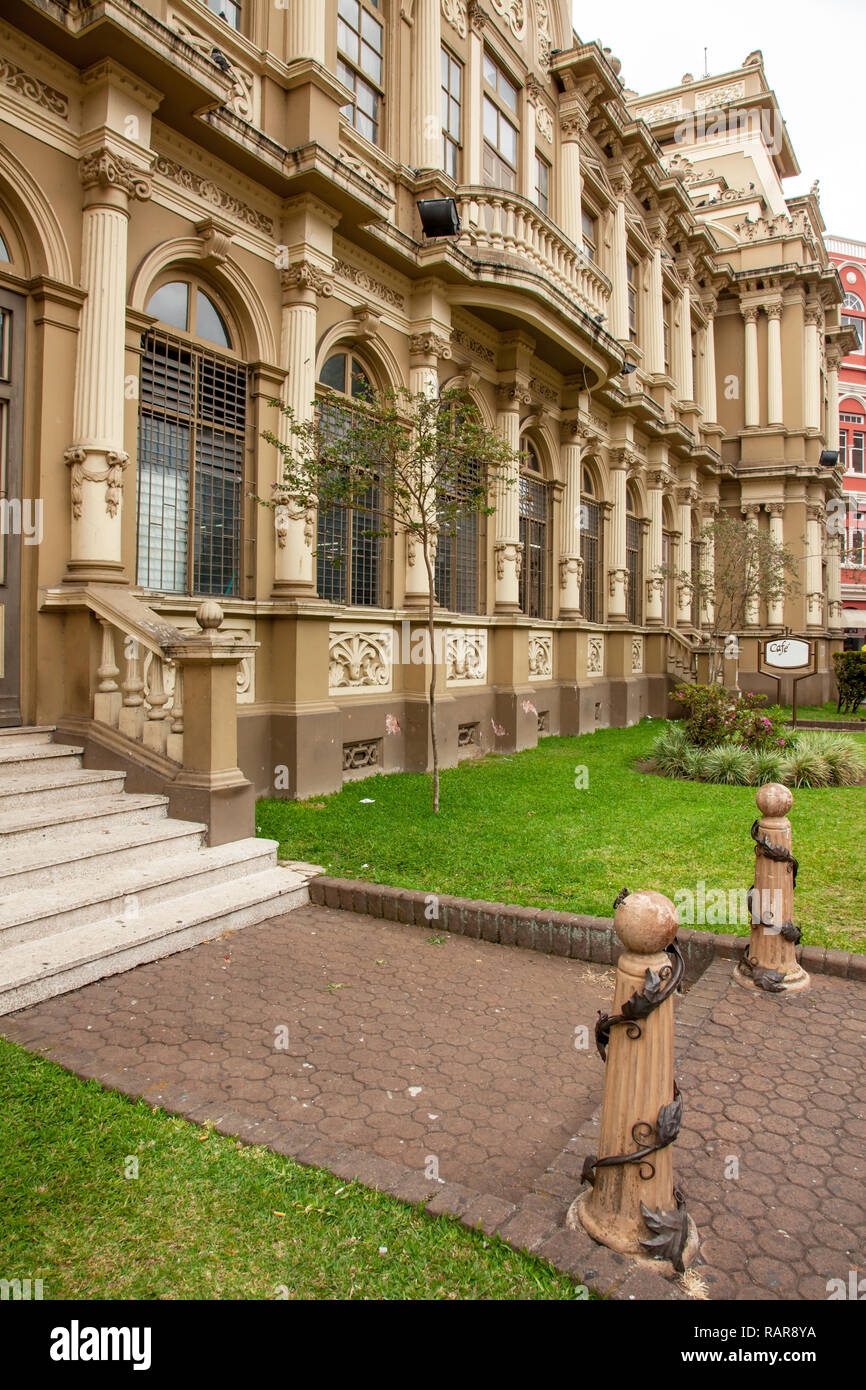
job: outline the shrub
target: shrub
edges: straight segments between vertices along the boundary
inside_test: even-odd
[[[838,694],[837,709],[854,713],[866,698],[866,650],[838,652],[832,655]]]
[[[866,774],[866,757],[857,743],[844,733],[831,731],[805,730],[797,734],[796,751],[812,750],[825,761],[829,769],[831,785],[846,786],[857,785]]]
[[[784,714],[778,706],[766,707],[766,695],[750,693],[739,695],[717,685],[679,685],[673,694],[682,709],[684,726],[689,743],[707,749],[728,740],[751,749],[767,747],[784,748],[788,742],[783,730]]]
[[[831,771],[828,763],[815,748],[803,743],[801,738],[782,760],[782,780],[787,784],[796,788],[816,788],[831,785]]]
[[[783,754],[781,750],[767,749],[757,749],[752,752],[751,757],[749,784],[759,786],[771,782],[782,782],[782,772]]]
[[[685,730],[681,725],[669,724],[653,746],[652,757],[657,771],[668,777],[686,776],[686,758],[689,750],[689,746]]]
[[[749,785],[751,780],[753,761],[749,750],[732,743],[723,743],[706,751],[704,757],[705,780],[717,784],[740,785]]]
[[[684,771],[683,775],[691,780],[700,781],[706,780],[706,766],[707,750],[688,745],[686,749],[683,761]]]

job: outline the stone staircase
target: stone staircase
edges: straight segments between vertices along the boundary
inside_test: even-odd
[[[308,883],[313,866],[277,867],[277,842],[253,838],[207,848],[205,825],[168,818],[166,797],[125,792],[123,772],[84,770],[81,748],[52,743],[52,727],[0,729],[0,1015],[278,915],[309,901]]]

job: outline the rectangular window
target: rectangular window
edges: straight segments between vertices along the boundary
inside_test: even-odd
[[[359,606],[380,606],[385,602],[384,547],[382,537],[383,524],[378,487],[370,487],[354,506],[335,505],[318,509],[316,557],[317,561],[317,592],[319,597],[331,602]],[[350,411],[338,404],[323,400],[318,406],[321,428],[336,435],[345,434],[351,419]]]
[[[235,0],[203,0],[208,8],[215,14],[236,30],[240,31],[240,18],[241,8],[239,3],[235,3]]]
[[[839,463],[844,471],[847,467],[847,433],[841,430],[839,440]]]
[[[663,301],[663,331],[664,353],[664,372],[670,376],[671,360],[670,350],[671,344],[671,302],[668,298]]]
[[[704,559],[704,542],[699,539],[692,539],[690,548],[691,562],[691,575],[695,586],[692,591],[691,608],[691,625],[697,629],[701,628],[700,599],[700,581],[703,573]]]
[[[484,79],[486,87],[483,97],[482,113],[483,153],[483,178],[486,186],[514,190],[517,182],[518,132],[516,121],[519,92],[489,55],[484,54]]]
[[[441,114],[443,145],[443,170],[457,181],[461,138],[462,66],[444,47],[441,52]]]
[[[842,325],[854,329],[857,336],[857,341],[856,345],[852,351],[859,354],[864,352],[864,319],[858,318],[842,314],[841,319]]]
[[[530,617],[543,619],[549,617],[548,572],[549,519],[548,514],[548,489],[545,482],[521,475],[519,482],[519,538],[523,549],[519,585],[519,599],[521,611]]]
[[[535,200],[539,208],[545,215],[549,215],[549,186],[550,166],[541,155],[536,154],[535,163]]]
[[[582,209],[582,227],[583,249],[588,259],[594,263],[597,258],[597,220],[588,210]]]
[[[853,473],[864,474],[864,432],[854,431],[851,437],[851,447],[850,468]]]
[[[353,100],[341,109],[341,114],[366,138],[374,144],[379,144],[383,70],[383,25],[371,14],[372,0],[338,0],[337,43],[338,50],[337,73],[339,79],[353,94]]]
[[[642,592],[643,580],[642,551],[642,530],[640,520],[633,516],[626,516],[626,565],[629,578],[627,602],[629,622],[638,626],[643,620]]]
[[[601,568],[601,520],[599,504],[587,497],[583,497],[581,505],[581,554],[583,561],[583,574],[581,592],[581,604],[584,617],[591,622],[601,622],[603,617],[600,576]]]
[[[627,280],[628,314],[629,333],[630,341],[636,342],[638,334],[637,329],[637,265],[629,259],[627,263]]]

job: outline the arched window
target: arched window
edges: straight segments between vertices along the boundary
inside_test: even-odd
[[[522,546],[522,560],[519,584],[519,602],[521,611],[533,618],[548,618],[550,614],[550,569],[551,521],[550,488],[543,476],[540,461],[534,447],[527,443],[522,450],[522,464],[519,482],[519,539]]]
[[[138,584],[148,589],[225,597],[241,594],[241,526],[244,455],[246,446],[248,371],[246,364],[227,354],[235,350],[225,316],[210,294],[190,280],[170,280],[152,294],[146,310],[161,321],[142,335],[138,452]]]
[[[853,328],[857,336],[857,342],[853,350],[854,353],[862,354],[866,348],[866,319],[864,319],[864,303],[860,296],[849,291],[844,293],[841,320],[843,325]]]
[[[442,607],[451,611],[474,614],[482,610],[479,604],[481,563],[485,537],[484,518],[474,509],[460,507],[461,499],[467,499],[476,494],[485,477],[481,464],[466,461],[456,476],[449,477],[449,491],[439,499],[439,531],[434,564],[434,586],[437,600]]]
[[[844,308],[860,313],[864,313],[864,304],[861,298],[855,293],[849,291],[844,293],[843,304]]]
[[[643,585],[642,530],[641,523],[636,514],[635,497],[632,488],[628,486],[627,492],[626,539],[626,564],[628,575],[628,592],[627,597],[628,619],[630,623],[637,625],[643,621],[642,589]]]
[[[581,518],[581,555],[583,563],[582,594],[581,605],[584,617],[590,622],[599,622],[603,620],[601,581],[602,547],[601,510],[596,499],[592,476],[588,468],[584,468],[582,477]]]
[[[11,256],[2,235],[0,235],[0,262],[11,263]]]
[[[860,568],[864,566],[864,533],[860,530],[855,530],[851,534],[850,564],[854,567]]]
[[[380,496],[378,488],[370,488],[356,507],[333,505],[318,510],[317,561],[317,590],[319,597],[335,603],[363,606],[380,606],[385,602],[384,567],[384,548],[381,536]],[[374,393],[371,378],[365,366],[353,352],[343,349],[328,356],[319,373],[319,384],[347,399],[344,403],[330,395],[321,397],[317,404],[321,428],[336,438],[345,433],[351,421],[351,400],[372,400]]]

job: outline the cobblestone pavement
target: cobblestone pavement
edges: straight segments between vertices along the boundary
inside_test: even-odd
[[[465,938],[312,906],[37,1005],[0,1021],[0,1032],[80,1073],[195,1118],[212,1117],[215,1104],[229,1108],[228,1128],[293,1153],[310,1137],[304,1160],[328,1166],[339,1145],[374,1156],[371,1179],[396,1162],[420,1175],[416,1200],[431,1196],[432,1159],[458,1206],[433,1202],[432,1210],[459,1210],[460,1184],[501,1210],[505,1234],[569,1267],[577,1238],[558,1230],[578,1189],[582,1155],[595,1150],[594,1123],[602,1092],[603,1068],[594,1048],[575,1048],[575,1028],[591,1026],[612,998],[613,971],[605,967]],[[866,1096],[862,1058],[866,1039],[866,987],[819,975],[808,992],[786,999],[753,995],[731,982],[731,962],[718,959],[677,1005],[678,1074],[685,1101],[684,1126],[676,1145],[675,1170],[702,1238],[700,1274],[711,1298],[827,1298],[827,1280],[866,1271]],[[622,1259],[607,1252],[599,1261],[599,1279],[622,1280]],[[658,1298],[658,1277],[642,1295]]]

